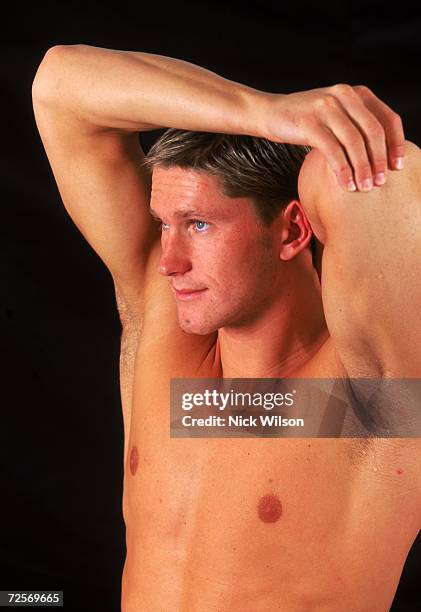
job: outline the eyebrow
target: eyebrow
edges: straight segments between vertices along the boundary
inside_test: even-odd
[[[177,217],[184,218],[194,217],[199,219],[202,217],[211,218],[215,218],[215,215],[210,211],[204,212],[206,211],[200,211],[192,209],[185,209],[181,210],[175,211],[174,215]],[[150,214],[155,218],[160,220],[160,217],[156,211],[149,207]]]

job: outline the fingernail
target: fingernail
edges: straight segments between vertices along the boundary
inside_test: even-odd
[[[355,182],[352,180],[354,179],[350,179],[347,184],[347,190],[353,192],[354,190],[355,192],[357,188]]]
[[[366,178],[362,183],[361,187],[363,191],[367,191],[372,189],[373,184],[372,183],[372,179]]]
[[[381,173],[376,174],[375,179],[376,185],[383,185],[386,181],[385,175],[383,172],[379,172]]]
[[[400,169],[399,170],[403,169],[403,157],[399,157],[395,158],[395,165],[396,169]]]

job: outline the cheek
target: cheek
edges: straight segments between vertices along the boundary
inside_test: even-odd
[[[216,273],[215,279],[224,292],[227,300],[238,298],[249,295],[260,287],[264,275],[265,263],[262,257],[262,253],[256,245],[250,244],[236,244],[218,254],[218,262],[215,268]]]
[[[248,268],[248,262],[250,258],[250,253],[243,245],[230,240],[219,245],[213,252],[209,260],[209,265],[208,272],[213,275],[221,282],[228,278],[240,278]]]
[[[196,274],[197,279],[204,281],[213,291],[214,295],[229,300],[231,296],[246,293],[261,284],[263,277],[267,277],[267,268],[273,255],[258,242],[259,239],[254,228],[246,227],[238,228],[224,235],[223,239],[212,241],[203,241],[195,248],[193,269]]]

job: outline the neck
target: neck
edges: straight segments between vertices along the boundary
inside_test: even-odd
[[[312,268],[303,275],[303,270],[291,265],[289,277],[283,277],[283,291],[273,301],[259,320],[254,321],[245,326],[221,328],[218,333],[218,343],[223,374],[224,378],[250,378],[281,377],[291,375],[311,359],[329,336],[324,316],[320,285],[316,271]]]

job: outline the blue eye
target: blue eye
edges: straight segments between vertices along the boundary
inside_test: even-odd
[[[198,232],[203,232],[207,229],[208,229],[209,224],[206,222],[200,220],[196,220],[193,222]]]

